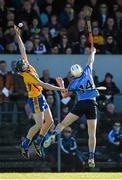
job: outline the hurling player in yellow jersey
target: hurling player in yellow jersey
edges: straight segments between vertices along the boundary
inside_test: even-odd
[[[60,91],[64,89],[63,88],[57,87],[41,81],[36,80],[39,79],[38,75],[35,69],[29,64],[24,45],[20,36],[20,29],[16,26],[14,26],[15,33],[16,35],[16,39],[18,43],[21,55],[21,60],[17,61],[16,66],[16,68],[20,74],[22,76],[28,92],[28,102],[30,106],[33,113],[34,118],[35,122],[35,125],[30,128],[26,137],[22,142],[21,146],[22,154],[25,158],[29,158],[29,154],[28,152],[31,142],[33,142],[36,152],[40,157],[42,154],[41,143],[45,134],[49,130],[53,123],[53,120],[51,112],[49,107],[46,101],[44,95],[43,97],[42,92],[43,88],[50,90],[56,90]],[[35,135],[40,131],[38,138],[35,141],[34,139]]]

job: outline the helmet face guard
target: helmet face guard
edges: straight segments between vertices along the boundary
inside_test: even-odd
[[[27,68],[25,63],[21,60],[19,60],[18,62],[17,60],[16,66],[16,70],[19,72],[23,72],[27,71]]]
[[[80,65],[76,64],[74,65],[72,65],[71,68],[71,74],[76,78],[80,77],[82,75],[82,71],[83,71]]]

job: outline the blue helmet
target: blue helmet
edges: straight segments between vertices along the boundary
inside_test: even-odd
[[[24,64],[23,60],[18,60],[16,64],[16,70],[20,72],[24,72],[25,71],[23,67],[24,65],[25,67],[25,62]]]

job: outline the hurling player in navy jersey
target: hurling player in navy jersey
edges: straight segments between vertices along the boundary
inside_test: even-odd
[[[68,114],[62,122],[57,125],[53,133],[44,143],[44,147],[46,148],[52,144],[55,140],[56,136],[61,132],[63,131],[63,129],[67,127],[71,124],[77,120],[83,115],[85,114],[85,115],[87,119],[88,133],[89,137],[88,144],[89,148],[89,152],[88,165],[93,168],[95,167],[94,156],[96,145],[96,136],[97,116],[97,108],[96,97],[99,96],[99,93],[97,89],[95,89],[95,86],[94,81],[92,75],[92,70],[95,57],[96,50],[93,46],[93,48],[91,48],[91,53],[88,59],[88,61],[85,68],[83,70],[82,67],[80,65],[76,64],[72,66],[71,67],[71,73],[74,77],[74,80],[71,81],[68,87],[68,91],[63,93],[62,94],[63,97],[66,97],[71,96],[72,92],[75,91],[77,96],[77,102],[75,106],[71,112],[69,113]],[[59,86],[64,88],[64,84],[63,79],[59,77],[58,79],[57,77],[57,81],[59,85]]]

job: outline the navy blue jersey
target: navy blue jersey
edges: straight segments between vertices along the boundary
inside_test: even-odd
[[[95,88],[95,86],[94,81],[92,75],[92,67],[89,65],[87,65],[83,71],[82,75],[78,78],[77,78],[72,81],[71,82],[68,87],[69,92],[70,91],[75,91],[76,89],[76,93],[77,95],[78,101],[83,100],[91,99],[96,97],[100,95],[99,94],[98,90],[93,89]],[[78,89],[82,89],[83,90],[78,90]],[[88,91],[85,91],[86,90]]]

